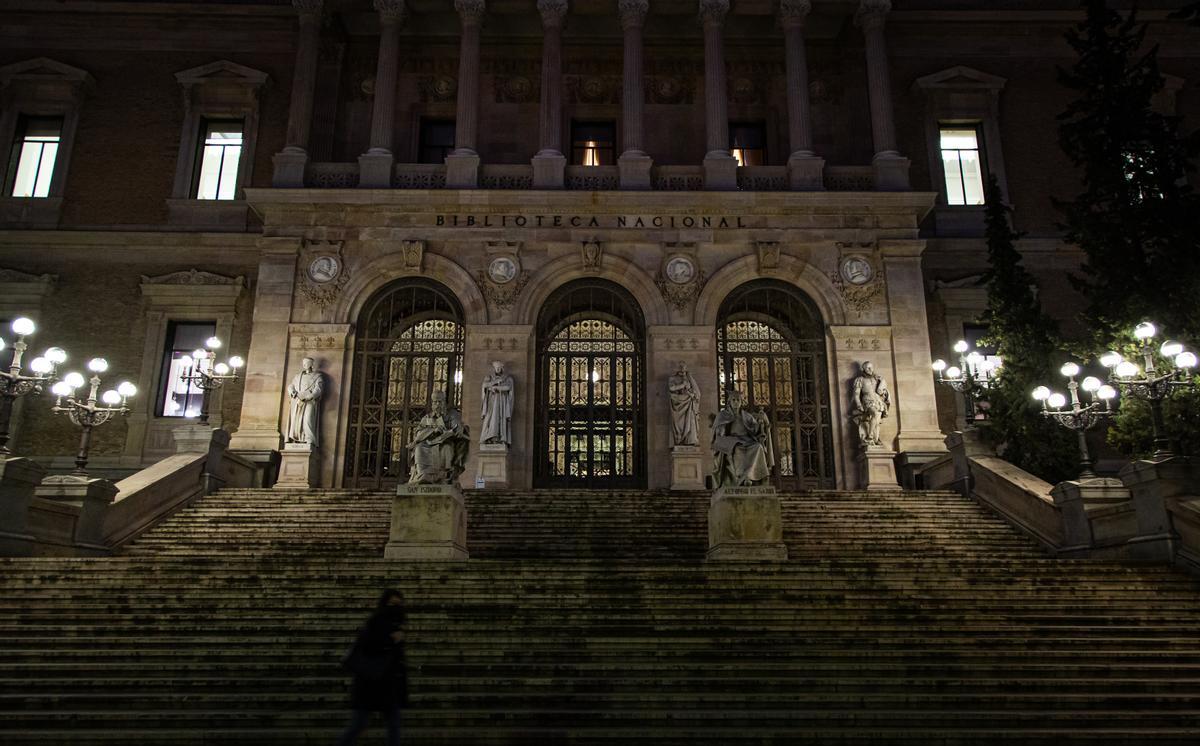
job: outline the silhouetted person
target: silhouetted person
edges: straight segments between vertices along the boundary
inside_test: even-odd
[[[387,723],[387,742],[389,746],[397,746],[400,742],[401,712],[407,697],[407,683],[403,643],[403,627],[405,620],[403,597],[399,591],[390,589],[383,592],[374,611],[359,631],[350,652],[343,661],[343,665],[354,675],[351,693],[352,718],[339,739],[339,746],[351,746],[366,728],[372,711],[382,713]]]

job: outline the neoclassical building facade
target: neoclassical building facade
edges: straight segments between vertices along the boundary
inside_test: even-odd
[[[707,460],[685,480],[673,456],[667,378],[686,363],[701,393],[700,445],[708,443],[710,419],[734,388],[771,420],[775,484],[790,490],[865,486],[849,386],[864,362],[871,362],[891,395],[880,438],[907,484],[938,453],[958,414],[954,399],[935,389],[929,365],[961,337],[978,338],[984,301],[981,183],[994,174],[1014,208],[1023,252],[1050,307],[1070,326],[1073,301],[1066,275],[1080,257],[1057,237],[1051,197],[1072,195],[1077,181],[1055,146],[1054,118],[1064,101],[1053,71],[1070,60],[1060,35],[1078,16],[1073,3],[945,3],[929,0],[662,1],[310,0],[212,3],[56,4],[3,0],[11,24],[0,34],[0,143],[10,151],[0,212],[0,320],[28,314],[41,325],[36,344],[58,343],[79,359],[101,354],[142,389],[131,416],[97,433],[94,464],[113,475],[126,474],[172,453],[172,431],[196,414],[199,394],[179,384],[180,360],[210,335],[247,360],[241,377],[213,395],[211,422],[233,432],[232,448],[256,462],[270,481],[288,430],[289,381],[310,356],[324,376],[316,484],[381,490],[407,478],[408,439],[438,390],[477,427],[483,378],[497,361],[515,378],[515,394],[505,487],[519,488],[665,489],[704,481]],[[1166,3],[1145,13],[1169,76],[1160,104],[1194,121],[1195,33],[1168,20]],[[70,463],[71,431],[31,400],[16,414],[14,431],[19,450],[58,468]],[[489,486],[475,445],[462,484]]]

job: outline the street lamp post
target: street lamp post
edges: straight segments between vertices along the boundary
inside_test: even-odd
[[[30,374],[22,373],[23,357],[29,346],[25,340],[36,331],[36,326],[32,320],[26,317],[19,317],[12,322],[11,328],[17,339],[12,345],[12,360],[7,370],[0,370],[0,457],[10,455],[8,445],[11,416],[16,399],[31,394],[40,394],[46,382],[52,379],[58,366],[68,358],[63,348],[51,347],[41,356],[33,358],[29,363]],[[0,351],[6,346],[4,340],[0,339]]]
[[[116,390],[109,390],[100,395],[99,390],[101,383],[99,375],[108,369],[108,362],[102,358],[94,358],[88,362],[88,369],[93,373],[89,381],[90,391],[86,399],[77,398],[74,392],[85,385],[84,375],[72,371],[52,387],[52,392],[58,398],[51,412],[66,414],[73,423],[82,428],[79,449],[75,462],[76,468],[70,473],[78,477],[87,477],[86,466],[88,461],[93,429],[106,423],[115,416],[128,414],[127,400],[138,392],[135,385],[127,381],[121,383]]]
[[[938,383],[949,387],[961,395],[964,403],[965,418],[967,427],[973,427],[980,418],[978,411],[985,392],[993,386],[997,372],[1002,363],[998,357],[986,357],[977,350],[971,350],[969,344],[964,340],[959,340],[954,346],[954,351],[959,354],[959,366],[950,366],[942,359],[935,360],[932,365]]]
[[[1070,409],[1063,409],[1067,404],[1067,397],[1060,393],[1052,392],[1047,386],[1039,386],[1033,392],[1033,398],[1041,403],[1043,415],[1054,420],[1060,425],[1076,432],[1080,461],[1080,479],[1094,479],[1096,476],[1092,468],[1092,462],[1086,440],[1086,432],[1115,413],[1110,404],[1117,394],[1113,387],[1102,383],[1098,378],[1090,376],[1083,379],[1082,384],[1076,380],[1081,368],[1073,362],[1063,365],[1060,371],[1068,380],[1067,386],[1070,397]],[[1080,388],[1092,399],[1086,406],[1080,396]]]
[[[1176,392],[1185,388],[1195,388],[1194,372],[1197,365],[1197,355],[1185,349],[1181,343],[1171,340],[1166,341],[1157,349],[1163,359],[1161,366],[1157,362],[1152,340],[1159,332],[1153,323],[1145,320],[1134,329],[1134,336],[1138,341],[1143,366],[1125,359],[1120,353],[1111,350],[1101,357],[1100,362],[1110,370],[1110,381],[1124,393],[1150,404],[1155,452],[1153,458],[1160,461],[1173,455],[1170,439],[1166,434],[1162,403]]]
[[[185,370],[179,379],[201,390],[201,409],[198,422],[207,425],[209,417],[209,392],[218,389],[228,381],[236,380],[238,376],[237,372],[244,364],[244,360],[239,356],[231,356],[227,362],[215,363],[216,352],[222,345],[222,341],[214,336],[206,340],[204,349],[197,349],[190,355],[183,358]]]

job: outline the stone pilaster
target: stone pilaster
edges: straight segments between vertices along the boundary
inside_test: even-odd
[[[864,32],[871,117],[875,151],[874,161],[876,190],[905,190],[909,188],[908,173],[909,161],[899,153],[895,131],[893,102],[890,85],[890,75],[885,35],[886,16],[891,9],[891,0],[861,0],[855,20]]]
[[[285,148],[273,157],[274,169],[272,184],[277,187],[303,187],[305,171],[308,160],[307,149],[309,145],[320,37],[320,28],[323,0],[292,0],[299,14],[299,31],[293,77]]]
[[[288,329],[292,307],[298,254],[301,242],[299,238],[265,238],[260,240],[261,251],[252,326],[251,344],[248,352],[242,408],[238,431],[233,437],[231,446],[234,450],[250,452],[251,459],[265,460],[272,451],[278,451],[282,442],[281,416],[287,359]]]
[[[780,21],[784,31],[790,148],[791,152],[788,163],[789,179],[792,190],[823,190],[823,174],[824,160],[813,153],[813,143],[807,57],[804,32],[806,19],[811,11],[811,0],[782,0],[780,4]]]
[[[704,159],[705,188],[711,190],[736,190],[737,162],[729,153],[727,87],[723,48],[723,22],[729,10],[729,0],[699,0],[699,14],[704,36],[706,131],[707,152]]]
[[[542,58],[539,151],[532,160],[534,187],[540,189],[563,189],[566,159],[562,152],[562,29],[567,10],[567,0],[538,0],[537,7],[541,16],[544,36]]]
[[[390,188],[394,158],[392,150],[393,144],[399,49],[399,32],[405,9],[404,0],[374,0],[374,5],[379,14],[381,29],[376,72],[370,143],[369,151],[359,157],[360,171],[359,187],[367,188]]]
[[[461,27],[456,114],[455,150],[447,157],[446,185],[450,188],[474,188],[478,186],[478,172],[480,160],[476,151],[479,99],[480,38],[481,26],[485,11],[485,0],[455,0],[455,8],[459,15]]]
[[[649,6],[648,0],[619,0],[618,7],[623,33],[623,142],[625,149],[618,160],[620,185],[623,190],[638,189],[649,189],[651,185],[650,175],[653,161],[644,151],[643,109],[644,105],[644,84],[643,37],[644,25]]]

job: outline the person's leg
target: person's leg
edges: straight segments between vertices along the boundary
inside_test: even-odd
[[[386,713],[387,723],[387,742],[388,746],[399,746],[401,742],[401,731],[402,711],[400,707],[395,707]]]
[[[338,746],[353,746],[356,742],[358,737],[367,726],[369,722],[370,712],[366,710],[354,710],[349,723],[341,735],[338,742]]]

